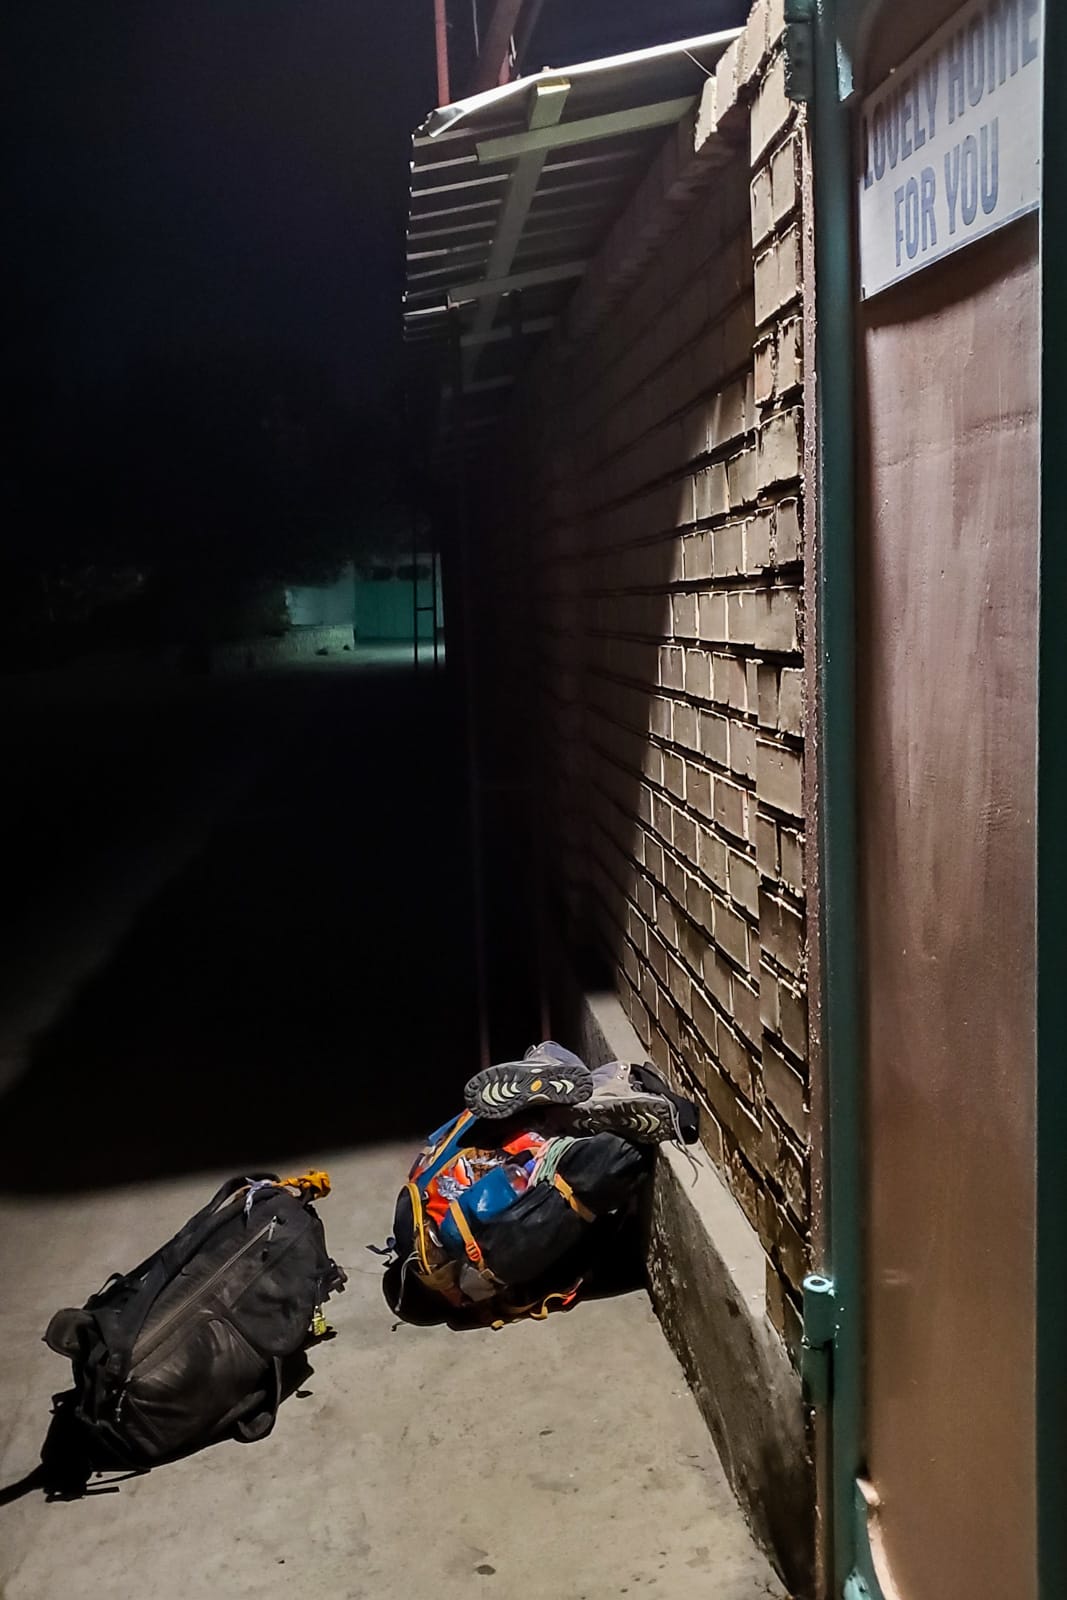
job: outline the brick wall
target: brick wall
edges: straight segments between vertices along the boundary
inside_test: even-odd
[[[548,885],[573,939],[597,945],[651,1058],[700,1097],[704,1140],[767,1249],[768,1314],[793,1345],[808,1236],[803,760],[804,756],[802,185],[804,113],[785,99],[780,5],[760,4],[708,83],[697,113],[678,128],[573,300],[566,327],[526,379],[508,423],[514,493],[486,543],[498,630],[490,647],[501,721],[518,721],[541,782]]]

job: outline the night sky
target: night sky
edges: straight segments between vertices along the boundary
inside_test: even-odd
[[[33,630],[42,592],[54,581],[78,586],[87,563],[172,574],[183,566],[186,587],[211,564],[229,584],[287,573],[286,552],[370,548],[391,501],[395,524],[407,523],[406,497],[430,504],[434,486],[418,476],[429,451],[405,418],[401,305],[410,133],[436,101],[432,0],[32,0],[8,15],[1,116],[7,121],[4,417],[0,426],[0,579],[8,595],[26,598],[24,629]],[[527,65],[637,45],[733,20],[745,0],[677,0],[663,11],[640,0],[546,0]],[[453,0],[453,93],[469,88],[470,9]]]
[[[35,0],[7,19],[7,103],[15,227],[8,235],[20,345],[43,376],[87,405],[143,354],[222,336],[296,348],[329,364],[343,390],[361,405],[371,403],[397,362],[408,133],[434,100],[431,7],[407,0],[180,0]]]
[[[370,548],[379,524],[405,517],[396,486],[403,480],[401,304],[410,132],[435,101],[432,6],[417,0],[36,0],[8,18],[3,112],[9,152],[5,276],[5,415],[0,442],[0,576],[26,631],[35,629],[40,593],[50,585],[84,587],[83,572],[137,568],[167,584],[210,568],[225,585],[286,575],[290,547],[314,566],[338,549]]]

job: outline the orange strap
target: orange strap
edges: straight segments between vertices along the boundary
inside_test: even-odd
[[[553,1178],[554,1186],[563,1197],[569,1206],[584,1220],[590,1223],[596,1220],[595,1214],[580,1201],[565,1178],[557,1172]]]
[[[485,1270],[483,1254],[471,1230],[467,1219],[458,1201],[453,1201],[449,1207],[449,1212],[463,1240],[468,1259],[481,1271]]]
[[[501,1287],[500,1282],[486,1265],[483,1253],[472,1232],[468,1221],[457,1200],[450,1205],[449,1211],[463,1240],[467,1257],[476,1269],[495,1289]]]

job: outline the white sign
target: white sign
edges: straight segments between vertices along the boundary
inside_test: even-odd
[[[860,124],[859,231],[861,291],[864,299],[1039,206],[1043,72],[1043,0],[971,0],[896,70],[863,104]]]

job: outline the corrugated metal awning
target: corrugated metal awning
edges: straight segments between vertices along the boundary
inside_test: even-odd
[[[404,316],[406,339],[458,343],[468,425],[477,428],[493,420],[533,341],[550,331],[600,243],[657,155],[666,134],[695,104],[705,82],[738,29],[561,69],[549,69],[435,111],[414,134]]]

